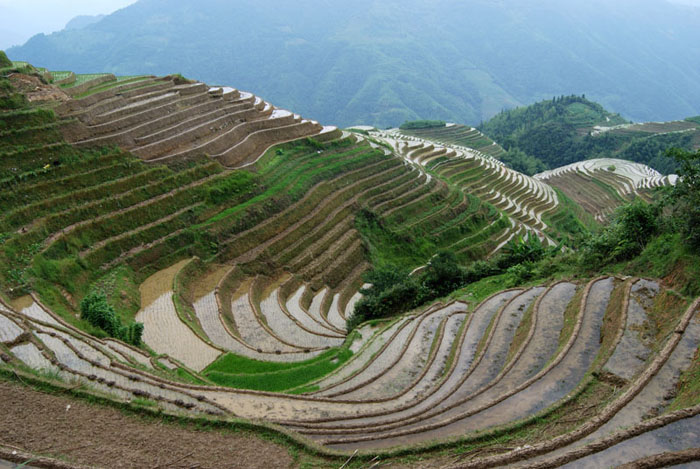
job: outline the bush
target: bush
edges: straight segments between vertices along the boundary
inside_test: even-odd
[[[515,265],[525,262],[536,262],[548,255],[552,255],[559,251],[559,247],[553,248],[546,248],[537,236],[532,235],[525,239],[520,236],[510,241],[503,249],[501,253],[495,260],[496,266],[502,271],[507,269]]]
[[[641,252],[652,237],[658,232],[660,206],[647,204],[639,199],[631,203],[618,208],[611,223],[598,234],[590,238],[584,247],[581,259],[583,268],[588,269],[600,267],[609,263],[629,260]]]
[[[6,53],[2,50],[0,50],[0,68],[10,67],[14,66],[11,60],[7,57]]]
[[[81,312],[81,318],[87,320],[90,324],[103,330],[109,336],[119,339],[136,346],[140,346],[144,327],[141,323],[133,322],[126,326],[122,325],[121,321],[118,317],[113,307],[107,301],[106,295],[101,292],[92,291],[81,302],[80,306]]]
[[[447,251],[442,251],[432,258],[428,264],[422,277],[422,285],[426,291],[432,292],[431,296],[438,297],[448,294],[464,285],[466,276],[464,271],[457,262],[457,259],[454,253]]]
[[[678,149],[673,149],[667,152],[667,156],[672,157],[679,163],[680,167],[678,171],[680,177],[678,183],[672,191],[670,201],[672,205],[672,212],[676,223],[690,246],[696,249],[700,249],[700,150],[692,153]]]
[[[258,191],[259,187],[256,179],[254,175],[247,171],[236,171],[224,179],[218,181],[207,188],[207,200],[214,205],[218,205],[229,202],[233,202],[240,195],[253,193]]]

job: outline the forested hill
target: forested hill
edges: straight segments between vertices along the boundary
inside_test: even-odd
[[[602,105],[588,100],[585,96],[575,96],[563,96],[539,102],[529,106],[503,111],[482,125],[483,130],[499,141],[506,142],[511,140],[514,136],[529,132],[534,128],[554,122],[568,128],[574,129],[582,129],[591,128],[597,125],[613,126],[628,123],[621,115],[608,112]]]
[[[663,156],[668,148],[677,147],[689,150],[700,148],[700,123],[695,119],[657,123],[635,124],[627,121],[618,114],[614,114],[583,96],[561,96],[525,107],[504,111],[480,126],[482,132],[502,145],[512,160],[523,160],[534,158],[542,162],[547,168],[555,168],[586,159],[614,157],[646,164],[665,174],[673,173],[677,168],[675,160]]]
[[[359,0],[350,2],[266,0],[229,2],[221,0],[142,0],[82,29],[35,36],[23,46],[7,51],[11,59],[39,63],[53,70],[69,69],[82,74],[98,70],[123,75],[180,73],[209,83],[235,83],[240,89],[264,96],[279,105],[319,121],[342,126],[365,124],[383,127],[399,125],[406,120],[435,119],[475,125],[503,110],[531,103],[556,95],[584,94],[634,121],[670,120],[700,114],[700,49],[692,46],[700,42],[700,9],[671,4],[663,0],[475,0],[467,2],[459,0]]]

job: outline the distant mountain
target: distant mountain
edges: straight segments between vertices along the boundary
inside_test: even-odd
[[[563,96],[524,107],[504,111],[480,126],[482,132],[502,145],[510,156],[522,154],[535,158],[551,169],[591,158],[618,158],[645,164],[665,174],[675,173],[677,162],[665,156],[665,151],[673,146],[689,150],[700,148],[700,119],[692,118],[675,122],[638,124],[627,122],[619,115],[608,112],[601,105],[578,96]]]
[[[96,15],[92,16],[88,15],[79,15],[70,20],[65,26],[65,30],[77,30],[82,29],[90,25],[98,22],[107,16],[105,15]]]
[[[100,70],[122,74],[166,74],[175,71],[203,81],[234,85],[325,123],[342,125],[369,124],[381,127],[398,125],[407,120],[432,119],[477,124],[506,109],[559,95],[584,94],[629,119],[640,121],[669,120],[700,114],[700,9],[656,0],[470,0],[358,0],[350,2],[267,0],[263,2],[247,0],[232,2],[221,0],[142,0],[82,29],[35,36],[24,45],[7,51],[11,58],[84,73]]]

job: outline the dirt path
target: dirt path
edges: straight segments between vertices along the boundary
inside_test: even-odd
[[[56,395],[42,393],[14,383],[0,381],[0,426],[3,430],[0,439],[0,445],[13,446],[29,452],[58,457],[73,464],[115,468],[145,468],[149,467],[188,468],[289,468],[297,466],[285,447],[242,432],[197,430],[192,426],[171,425],[158,420],[150,421],[125,414],[115,409],[98,406]]]

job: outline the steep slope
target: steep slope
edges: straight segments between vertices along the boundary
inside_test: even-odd
[[[675,185],[678,179],[677,175],[671,175],[665,176],[645,165],[624,160],[607,158],[587,160],[538,174],[533,177],[559,189],[580,205],[598,221],[603,222],[621,205],[632,200],[636,197],[640,197],[647,201],[651,201],[653,196],[653,189],[657,187]]]
[[[12,58],[85,73],[97,69],[124,75],[181,73],[212,83],[233,83],[313,119],[336,125],[370,124],[384,128],[424,117],[475,125],[506,108],[538,101],[545,97],[584,93],[628,118],[639,120],[670,120],[700,113],[699,71],[692,65],[700,62],[697,49],[691,47],[698,42],[698,10],[658,0],[590,1],[473,1],[441,0],[428,3],[416,0],[392,1],[363,0],[345,4],[306,0],[292,5],[283,1],[225,3],[218,0],[207,0],[194,4],[185,0],[143,0],[84,29],[36,36],[25,45],[9,50]]]
[[[396,130],[349,132],[307,121],[244,92],[173,77],[117,77],[107,74],[76,75],[13,65],[1,89],[14,109],[3,109],[0,136],[0,241],[0,376],[49,389],[68,385],[90,399],[158,417],[220,428],[240,428],[278,435],[280,425],[297,448],[326,456],[334,467],[358,450],[368,451],[357,464],[364,464],[387,448],[469,450],[465,464],[504,464],[540,458],[545,465],[577,460],[630,462],[626,448],[644,445],[636,437],[686,433],[699,411],[695,406],[648,421],[644,416],[670,408],[667,397],[693,362],[700,338],[699,299],[691,303],[656,280],[610,276],[509,286],[510,272],[454,300],[430,302],[402,315],[376,318],[349,332],[347,325],[361,297],[364,273],[389,258],[419,277],[434,267],[436,252],[447,248],[461,264],[493,257],[513,239],[538,237],[552,247],[586,232],[582,208],[565,195],[565,186],[589,192],[603,180],[619,198],[671,181],[633,162],[593,160],[533,178],[507,168],[494,157],[459,144],[440,143]],[[690,439],[647,450],[642,456],[691,450]],[[102,308],[92,317],[87,299],[102,291],[114,310]],[[595,213],[614,201],[582,199],[582,206]],[[1,457],[14,456],[0,444]],[[545,182],[560,180],[561,190]]]

